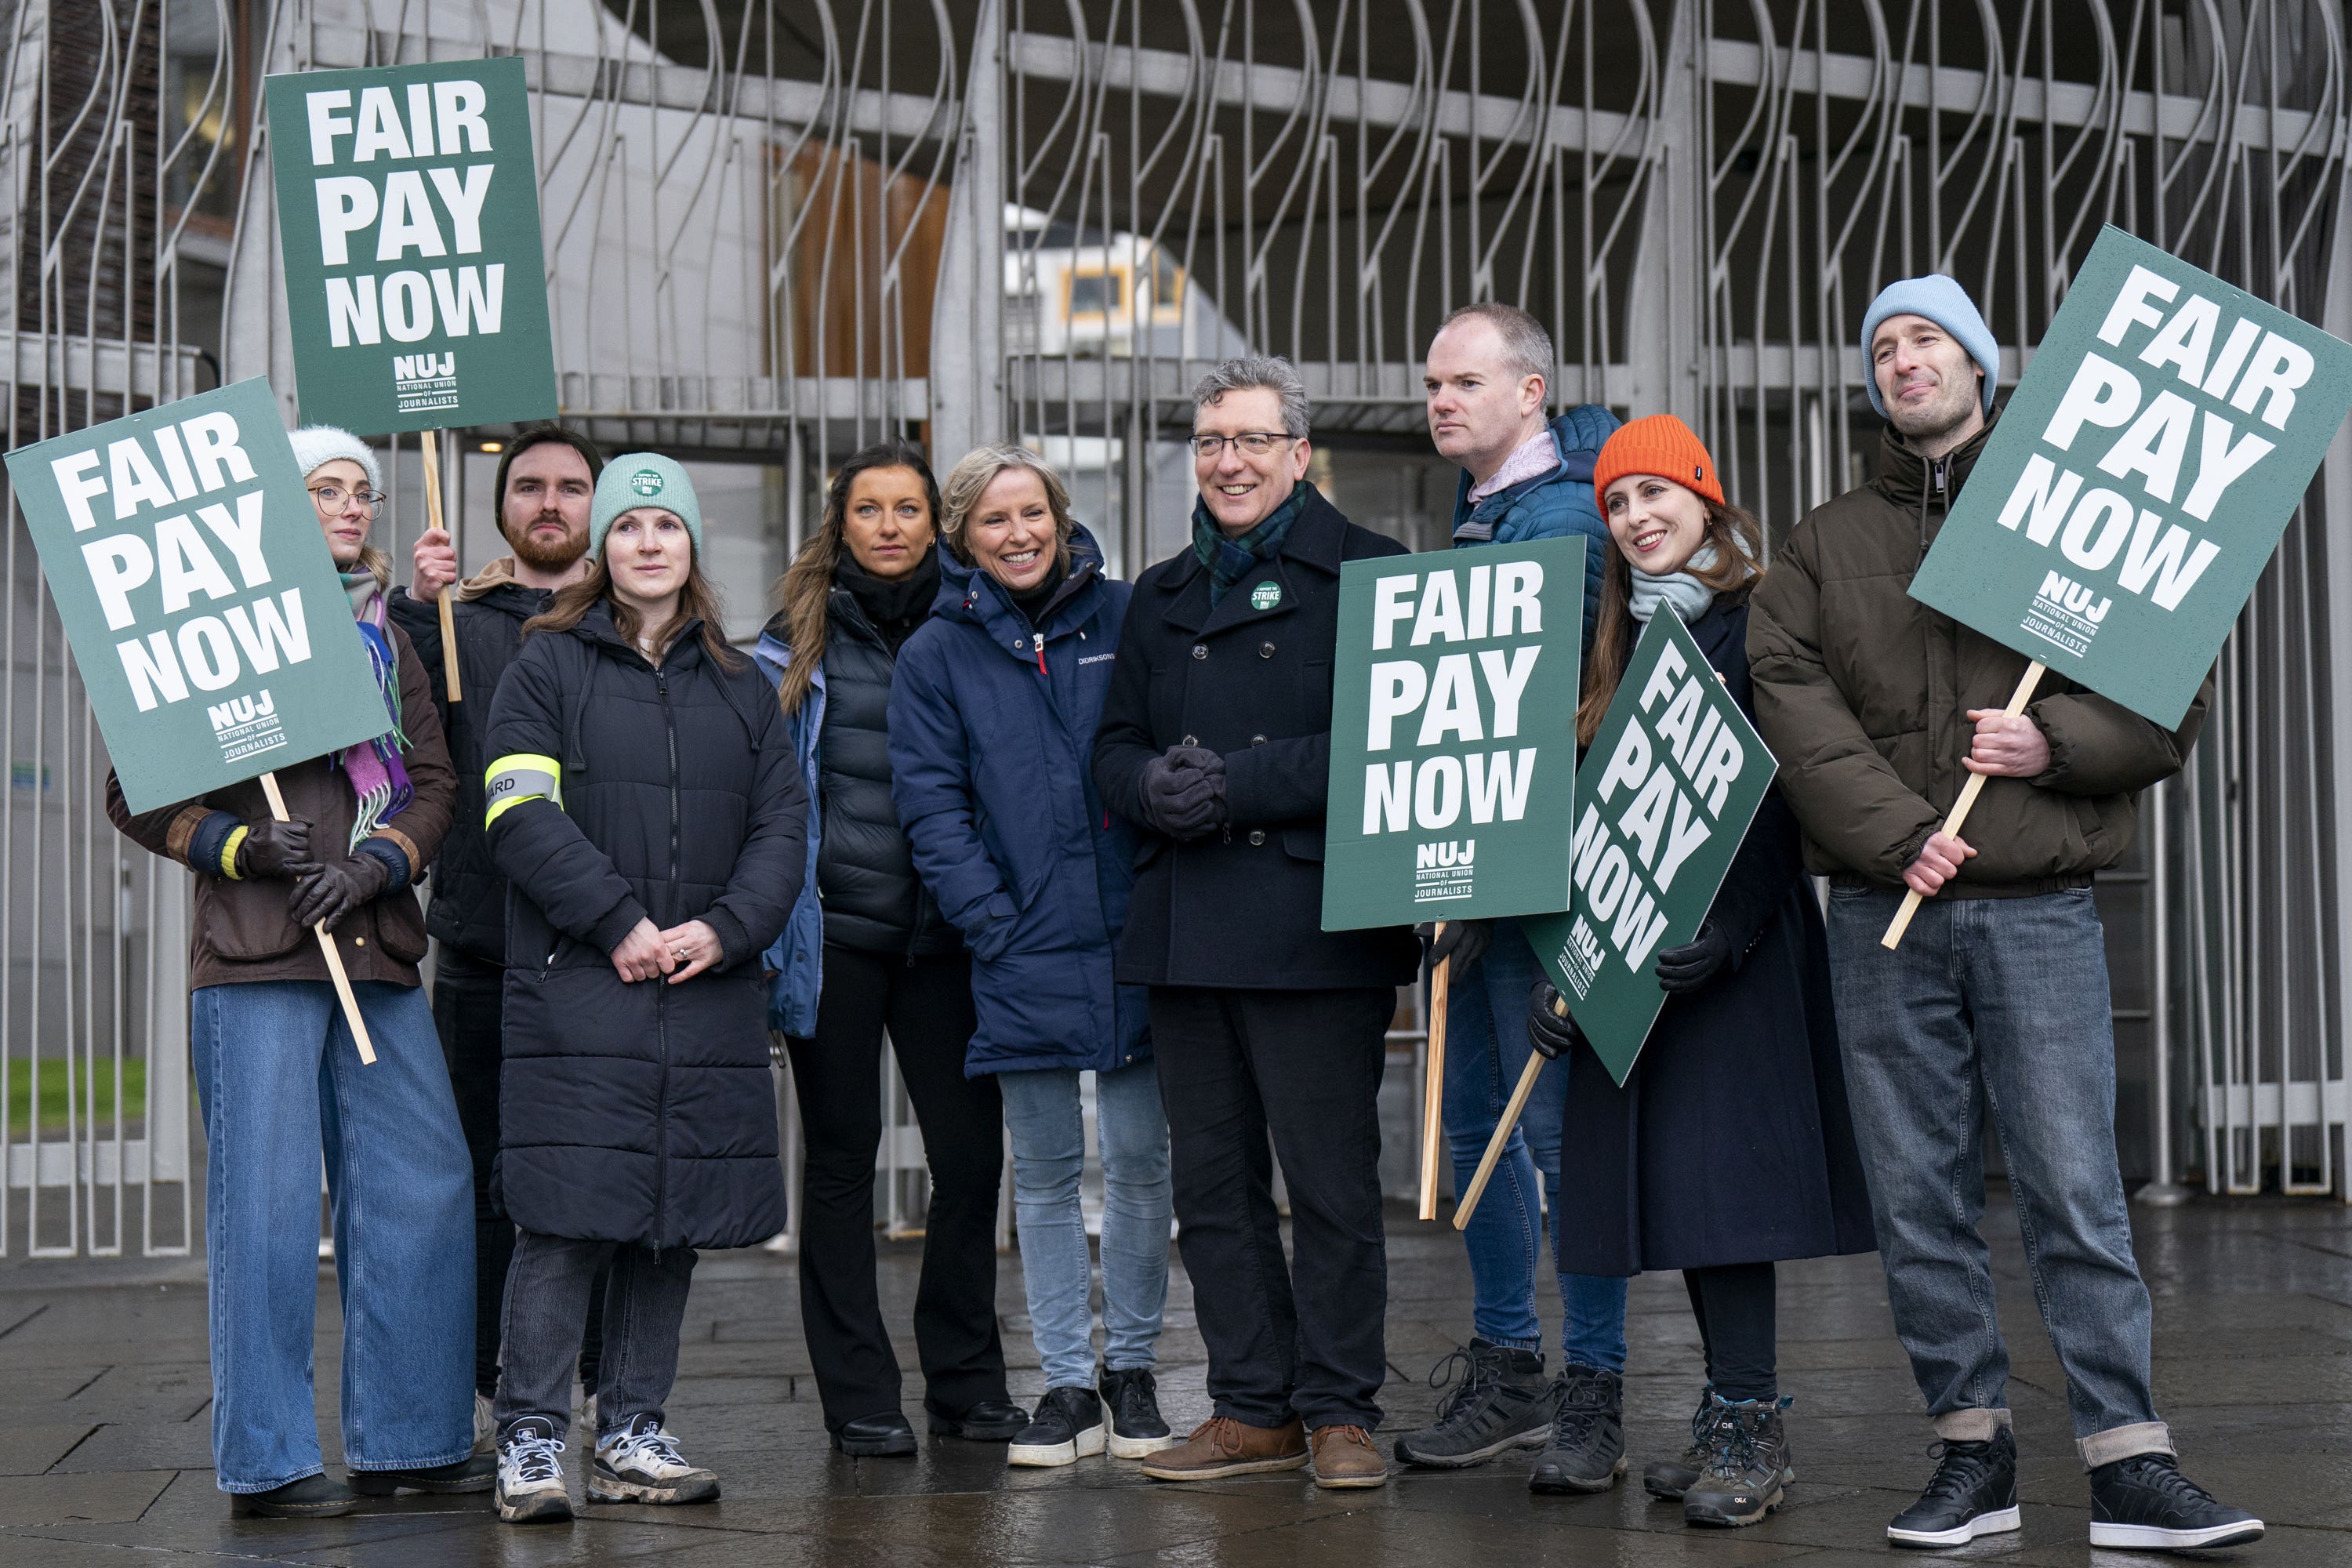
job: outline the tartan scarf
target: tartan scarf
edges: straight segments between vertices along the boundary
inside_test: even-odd
[[[1227,591],[1244,575],[1277,556],[1293,523],[1303,510],[1310,487],[1303,480],[1295,483],[1288,496],[1266,517],[1238,539],[1227,535],[1208,510],[1205,500],[1196,499],[1193,515],[1193,553],[1208,573],[1210,601],[1213,610]]]

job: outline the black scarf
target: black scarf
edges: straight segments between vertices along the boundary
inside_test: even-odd
[[[908,638],[927,619],[939,585],[940,571],[936,552],[925,552],[916,571],[906,577],[886,581],[866,572],[845,552],[836,564],[834,582],[856,599],[867,620],[894,657]]]

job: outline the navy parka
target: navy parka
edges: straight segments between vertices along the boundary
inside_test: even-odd
[[[977,1028],[966,1054],[966,1075],[1031,1068],[1114,1070],[1149,1057],[1144,991],[1113,983],[1113,952],[1126,919],[1138,832],[1104,808],[1088,767],[1095,733],[1114,668],[1131,585],[1104,577],[1101,552],[1088,531],[1075,527],[1068,574],[1035,626],[993,578],[940,546],[942,584],[931,616],[899,651],[887,716],[893,796],[920,876],[971,950]]]

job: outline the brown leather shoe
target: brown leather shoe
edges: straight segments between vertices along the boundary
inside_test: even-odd
[[[1383,1487],[1388,1478],[1387,1461],[1373,1446],[1368,1430],[1357,1425],[1332,1425],[1317,1428],[1309,1435],[1315,1485],[1324,1489],[1358,1489]]]
[[[1215,1479],[1247,1474],[1300,1468],[1308,1463],[1307,1445],[1302,1424],[1297,1417],[1280,1427],[1257,1427],[1229,1417],[1213,1417],[1194,1429],[1182,1443],[1150,1455],[1139,1466],[1142,1474],[1154,1479],[1174,1481]]]

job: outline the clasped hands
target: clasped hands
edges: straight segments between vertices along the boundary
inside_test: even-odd
[[[310,840],[311,825],[302,818],[282,821],[269,820],[248,825],[236,855],[239,877],[293,880],[295,884],[289,896],[288,913],[297,925],[333,930],[345,916],[380,893],[390,879],[390,869],[374,856],[355,852],[330,860],[314,859]]]
[[[1222,754],[1197,745],[1181,744],[1144,764],[1139,789],[1141,814],[1153,828],[1180,841],[1199,838],[1230,819],[1225,795],[1225,763]]]
[[[667,930],[656,927],[650,920],[642,918],[611,952],[611,962],[624,982],[634,983],[666,975],[671,984],[678,984],[714,966],[724,955],[714,929],[698,919]]]

